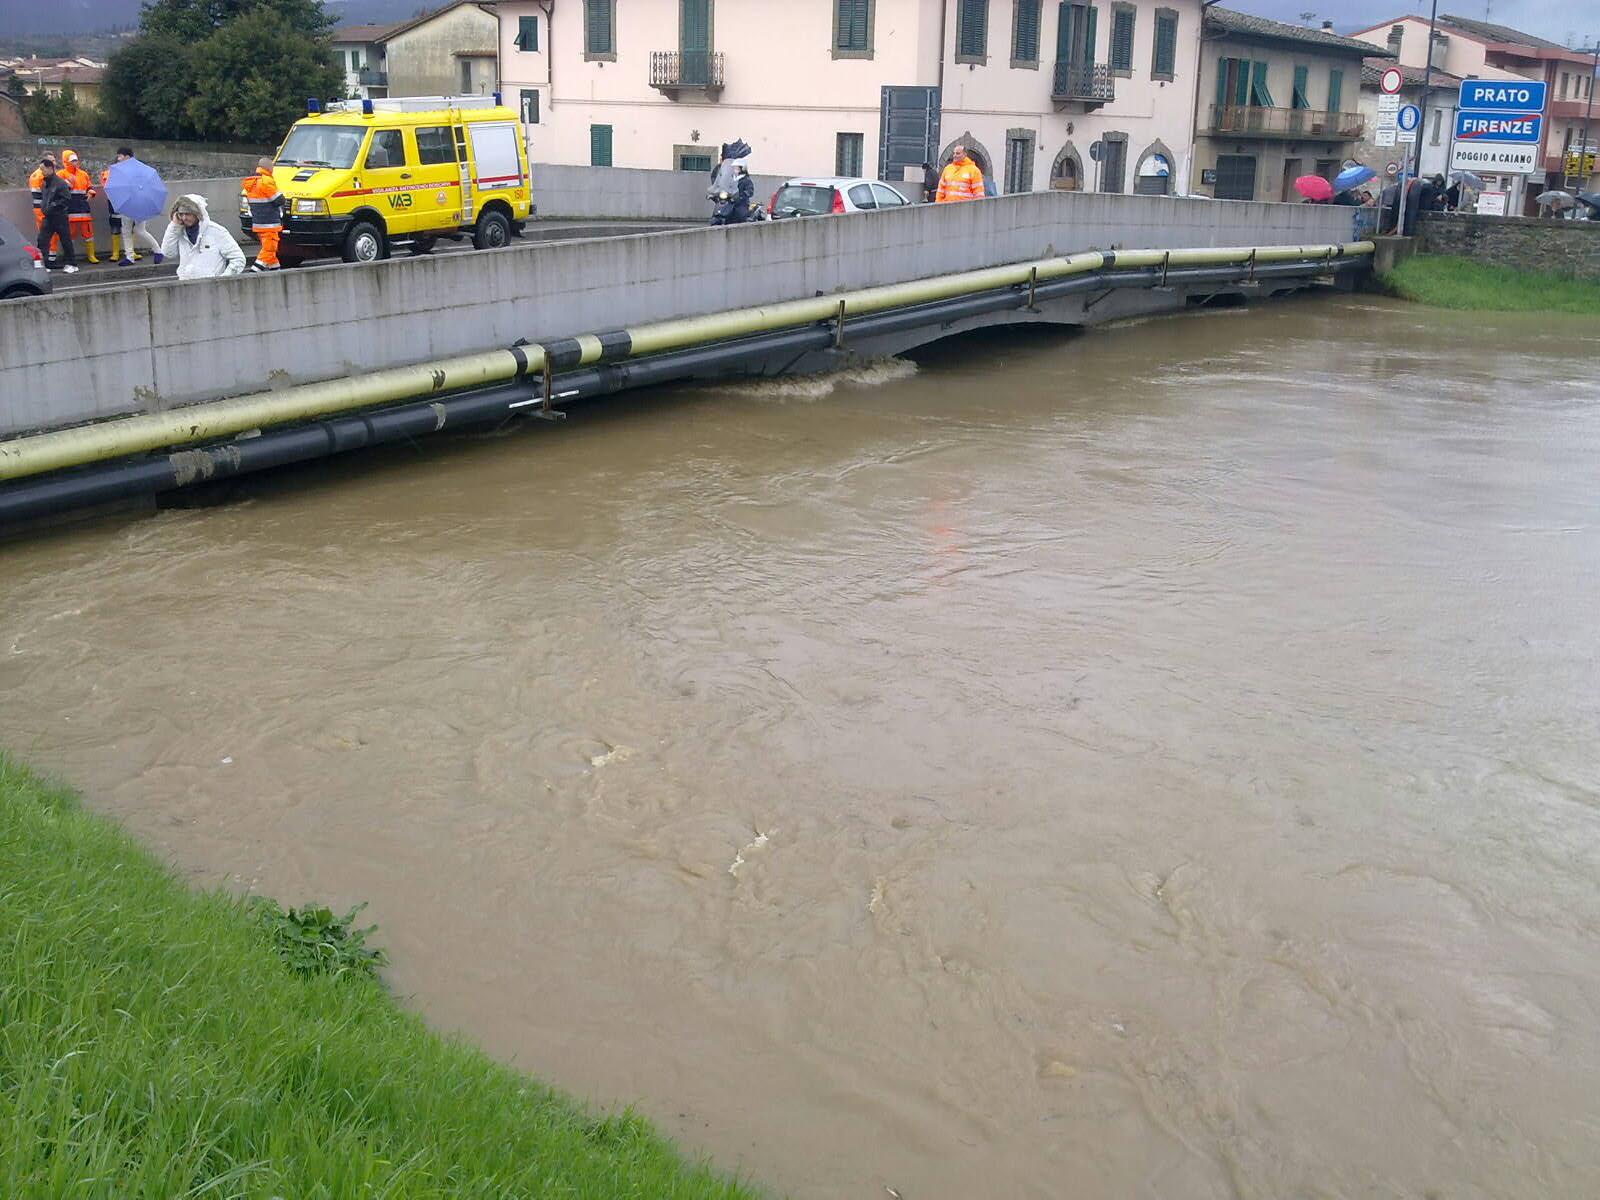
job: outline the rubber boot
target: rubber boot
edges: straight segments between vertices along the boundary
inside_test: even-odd
[[[113,233],[111,237],[111,258],[113,262],[119,261],[122,257],[121,250],[121,235],[118,233]]]
[[[86,260],[91,264],[98,265],[100,260],[97,256],[95,241],[93,235],[84,239],[85,255]]]

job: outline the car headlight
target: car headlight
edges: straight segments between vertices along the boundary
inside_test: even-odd
[[[294,213],[305,215],[325,215],[328,210],[326,201],[314,199],[296,199],[294,203]]]

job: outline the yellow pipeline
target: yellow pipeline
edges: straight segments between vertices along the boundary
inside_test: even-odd
[[[14,479],[170,446],[210,441],[251,430],[356,410],[418,400],[510,380],[521,370],[535,376],[544,370],[544,351],[535,344],[517,350],[503,349],[189,406],[166,413],[140,415],[0,442],[0,480]],[[1003,288],[1099,271],[1111,257],[1116,268],[1187,267],[1290,261],[1357,257],[1373,253],[1373,242],[1323,245],[1089,252],[703,316],[664,321],[629,330],[633,357],[827,320],[843,312],[849,317]],[[598,336],[580,335],[580,365],[600,361],[603,351]]]

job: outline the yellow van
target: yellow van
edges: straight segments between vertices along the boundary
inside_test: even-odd
[[[496,97],[410,97],[334,102],[324,111],[313,101],[310,113],[294,125],[276,155],[273,174],[287,202],[279,256],[286,263],[337,253],[349,262],[380,260],[400,246],[425,254],[439,238],[470,236],[478,249],[505,246],[531,212],[531,178],[518,115]],[[241,196],[241,226],[250,233],[248,207]]]

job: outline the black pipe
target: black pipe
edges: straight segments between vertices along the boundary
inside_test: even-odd
[[[24,523],[67,510],[97,506],[365,448],[503,421],[523,409],[535,412],[536,384],[529,380],[343,416],[166,454],[87,465],[0,487],[0,527]],[[637,359],[602,364],[557,376],[555,389],[561,404],[639,387],[710,374],[756,357],[795,356],[833,346],[836,335],[832,321]],[[1034,288],[1035,303],[1103,289],[1241,282],[1250,279],[1294,277],[1358,267],[1361,259],[1314,259],[1249,266],[1116,269],[1039,283]],[[1014,286],[847,319],[845,340],[866,339],[1026,306],[1028,286]]]

